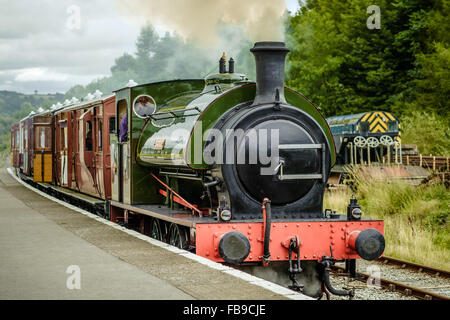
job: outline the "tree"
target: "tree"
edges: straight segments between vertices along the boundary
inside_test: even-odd
[[[142,28],[138,37],[136,44],[136,62],[139,67],[138,73],[139,77],[138,81],[142,82],[146,74],[151,67],[151,59],[154,54],[156,45],[159,40],[159,36],[154,29],[152,25],[147,25]]]
[[[450,125],[449,103],[450,99],[450,25],[448,22],[450,18],[450,0],[434,0],[432,9],[428,11],[424,19],[420,22],[425,28],[423,35],[425,44],[423,50],[416,54],[416,60],[417,70],[414,82],[416,90],[414,96],[412,103],[407,103],[408,111],[419,110],[435,111]]]
[[[415,91],[415,79],[418,69],[416,55],[423,50],[426,13],[433,7],[431,2],[424,0],[399,0],[393,1],[383,0],[376,2],[381,10],[381,29],[367,29],[367,8],[373,4],[371,0],[333,1],[315,0],[308,1],[290,21],[288,25],[287,38],[292,51],[289,57],[290,70],[288,84],[304,93],[316,104],[322,108],[327,116],[373,110],[392,110],[396,104],[402,104],[413,99]]]
[[[121,72],[126,72],[129,70],[135,70],[136,66],[136,59],[131,55],[127,53],[125,53],[120,57],[116,59],[115,58],[115,63],[111,68],[111,73],[114,74]]]
[[[67,91],[64,98],[66,99],[70,99],[73,97],[75,97],[80,98],[85,96],[86,94],[87,96],[87,90],[81,85],[75,85]]]
[[[22,119],[29,115],[32,110],[34,109],[32,104],[29,102],[23,102],[19,110],[16,111],[13,115],[14,118],[17,119]]]

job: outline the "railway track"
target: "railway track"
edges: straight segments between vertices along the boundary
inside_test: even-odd
[[[383,257],[372,263],[380,266],[380,269],[385,269],[384,273],[388,274],[388,277],[379,277],[379,286],[387,291],[400,293],[405,296],[412,297],[423,300],[450,300],[450,271],[443,270],[390,257]],[[358,270],[357,273],[360,276],[355,279],[367,283],[368,279],[375,277],[368,273]],[[346,275],[344,266],[335,265],[332,270],[339,275]],[[432,290],[445,290],[447,294],[443,294]],[[395,273],[401,273],[400,276],[396,276]],[[417,275],[413,278],[410,273]],[[426,285],[426,283],[431,283],[431,285]]]
[[[439,277],[448,278],[450,278],[450,271],[435,268],[423,265],[418,264],[411,262],[399,259],[386,256],[384,256],[379,259],[376,261],[383,263],[384,265],[391,264],[396,265],[401,267],[399,268],[405,269],[403,268],[411,269],[420,273],[425,273]]]

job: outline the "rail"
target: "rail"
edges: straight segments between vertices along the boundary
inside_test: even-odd
[[[443,277],[450,278],[450,271],[436,268],[419,264],[391,257],[385,256],[382,257],[378,259],[378,261],[384,264],[389,264],[389,263],[397,265],[401,267],[402,268],[407,268],[415,270],[420,273],[422,272],[437,276]]]
[[[428,291],[422,288],[412,286],[396,281],[384,278],[380,278],[380,286],[390,291],[394,291],[409,296],[413,296],[422,300],[450,300],[450,297],[441,295],[433,292]],[[402,269],[406,268],[415,270],[419,273],[426,273],[433,276],[448,278],[450,277],[450,271],[445,270],[423,265],[399,259],[386,256],[383,256],[376,261],[386,265],[387,264],[395,265]],[[359,271],[356,273],[360,276],[355,279],[365,282],[371,277],[374,276]],[[332,266],[332,271],[341,273],[345,272],[345,268],[340,266]]]

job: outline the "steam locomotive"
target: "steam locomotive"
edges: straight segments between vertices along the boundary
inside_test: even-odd
[[[374,260],[384,252],[383,221],[363,218],[356,199],[351,199],[345,216],[323,208],[323,196],[330,171],[336,160],[336,153],[332,134],[325,119],[312,103],[299,93],[284,86],[285,58],[289,51],[282,42],[257,42],[251,50],[256,61],[256,82],[249,81],[246,76],[235,72],[233,59],[226,61],[225,55],[219,60],[219,72],[202,79],[165,81],[139,85],[130,81],[127,86],[106,97],[99,92],[87,96],[81,103],[76,98],[29,116],[13,126],[11,135],[12,165],[21,178],[56,196],[84,207],[111,220],[214,261],[234,265],[266,278],[275,273],[279,282],[311,296],[320,297],[324,292],[352,296],[354,291],[333,289],[329,277],[330,267],[337,261],[345,261],[348,273],[355,275],[356,259]]]

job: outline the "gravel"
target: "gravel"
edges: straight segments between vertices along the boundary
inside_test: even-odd
[[[375,275],[379,273],[379,277],[403,283],[445,296],[450,296],[450,279],[418,272],[410,269],[403,269],[398,266],[380,263],[371,261],[357,260],[357,271]],[[361,281],[343,276],[332,274],[331,279],[332,284],[337,288],[355,288],[355,300],[417,300],[416,298],[372,286],[372,287]],[[331,300],[345,300],[349,297],[341,297],[332,295]],[[344,266],[342,263],[336,265]]]

